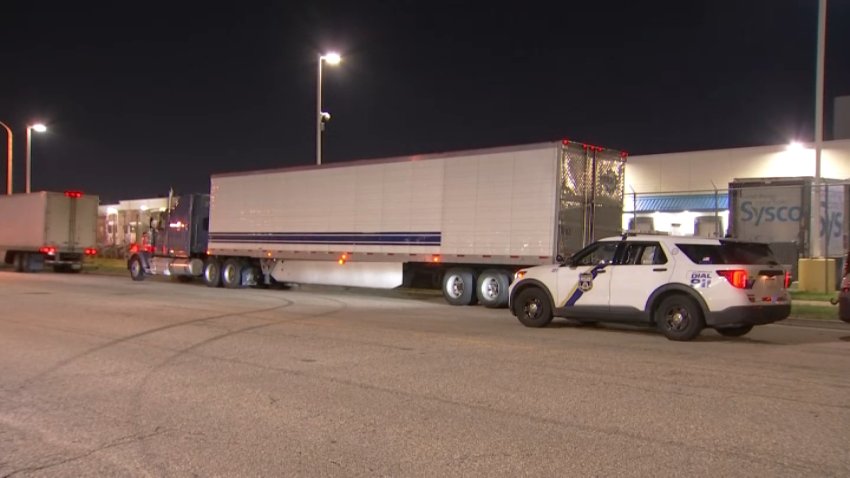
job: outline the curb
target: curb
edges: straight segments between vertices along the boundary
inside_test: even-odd
[[[834,330],[850,331],[850,324],[844,322],[837,319],[808,319],[790,317],[782,321],[775,323],[775,325],[782,325],[796,327],[819,328]]]

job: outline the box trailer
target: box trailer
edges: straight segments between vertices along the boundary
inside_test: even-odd
[[[555,262],[557,256],[573,253],[597,237],[621,233],[625,153],[566,140],[539,144],[282,169],[212,175],[210,196],[192,195],[180,198],[159,223],[152,244],[129,259],[130,275],[139,280],[147,273],[201,275],[209,286],[237,287],[270,281],[389,288],[407,285],[440,285],[447,301],[460,306],[477,302],[496,307],[507,304],[507,288],[517,268]],[[186,231],[184,243],[172,248],[167,239]],[[207,243],[188,240],[193,235],[205,235]],[[208,200],[209,218],[202,216]]]
[[[47,265],[57,271],[79,272],[82,268],[84,256],[96,254],[96,233],[98,198],[73,191],[63,193],[42,191],[31,193],[0,196],[0,255],[6,264],[12,264],[17,272],[31,272],[41,270]]]

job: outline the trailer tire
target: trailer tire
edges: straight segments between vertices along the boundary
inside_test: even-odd
[[[221,268],[220,262],[214,258],[208,258],[204,264],[203,275],[204,283],[209,287],[219,287],[222,285]]]
[[[132,280],[137,281],[141,281],[145,279],[145,274],[144,267],[141,260],[138,256],[133,256],[129,262],[128,267]]]
[[[243,262],[238,259],[232,258],[228,258],[223,264],[221,268],[221,281],[224,287],[233,289],[242,287],[242,273],[244,266]]]
[[[24,253],[14,253],[13,258],[13,267],[16,272],[24,272],[24,266],[25,260]]]
[[[451,268],[443,275],[442,288],[443,296],[448,303],[452,305],[472,305],[477,303],[475,277],[472,270],[465,268]]]
[[[21,256],[22,267],[21,272],[28,273],[34,272],[37,270],[33,268],[32,261],[32,256],[35,254],[26,253],[22,253]]]
[[[489,308],[503,308],[507,306],[508,301],[509,275],[503,271],[493,269],[486,270],[478,277],[476,293],[481,304]]]

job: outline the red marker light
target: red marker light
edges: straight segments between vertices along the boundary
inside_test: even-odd
[[[50,255],[54,255],[56,251],[54,247],[46,246],[44,246],[39,249],[39,252],[45,254]]]
[[[71,190],[69,191],[65,191],[65,193],[64,193],[66,197],[73,198],[77,199],[82,197],[83,193],[80,191],[75,191]]]
[[[94,248],[86,248],[85,251],[85,255],[91,256],[95,256],[97,254],[97,250]]]

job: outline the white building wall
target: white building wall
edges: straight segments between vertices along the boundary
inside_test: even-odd
[[[626,168],[625,178],[627,198],[632,189],[639,193],[679,191],[683,192],[712,191],[715,185],[719,189],[726,189],[733,178],[786,177],[815,176],[815,152],[811,144],[799,149],[791,149],[786,145],[769,146],[635,156],[629,157]],[[850,140],[825,141],[821,161],[823,178],[840,179],[850,179]]]

